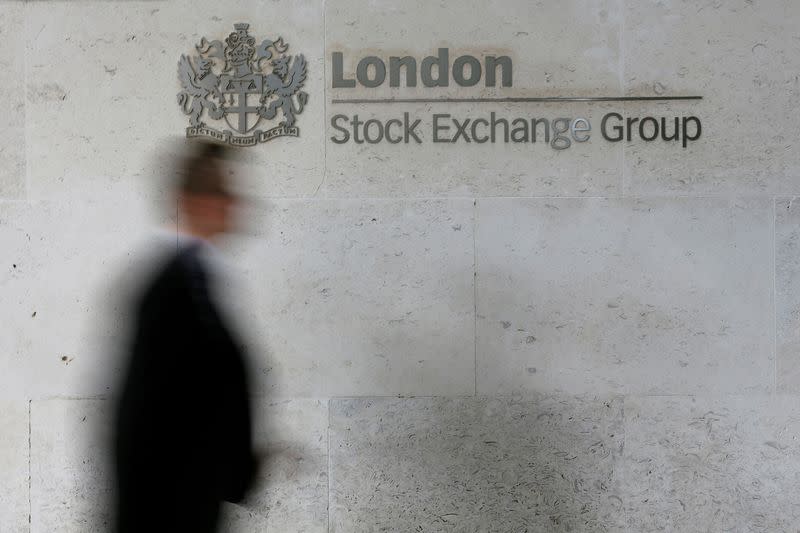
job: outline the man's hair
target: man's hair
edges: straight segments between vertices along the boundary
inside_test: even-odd
[[[229,183],[223,173],[223,161],[230,158],[229,150],[224,145],[205,141],[198,141],[192,143],[178,170],[177,192],[181,194],[194,194],[230,196]]]

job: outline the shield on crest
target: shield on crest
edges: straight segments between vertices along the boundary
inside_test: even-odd
[[[230,102],[225,108],[225,119],[229,126],[241,134],[249,133],[258,123],[260,119],[259,113],[259,99],[262,94],[263,76],[255,74],[238,77],[227,75],[221,76],[220,91],[229,98]]]

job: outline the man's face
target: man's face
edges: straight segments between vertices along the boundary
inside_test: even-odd
[[[195,195],[190,201],[194,203],[193,210],[197,219],[195,225],[202,228],[204,233],[209,237],[213,237],[222,234],[228,233],[234,229],[233,218],[235,203],[234,199],[230,196],[219,194],[203,194]]]
[[[231,232],[234,228],[234,213],[237,203],[234,196],[226,192],[212,193],[184,193],[181,198],[181,207],[185,217],[187,217],[186,223],[192,230],[198,232],[208,239],[219,235]],[[214,168],[214,172],[219,171]]]

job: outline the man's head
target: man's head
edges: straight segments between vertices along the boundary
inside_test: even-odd
[[[230,188],[225,162],[228,157],[227,150],[223,145],[206,142],[198,142],[184,159],[178,179],[177,196],[179,210],[178,221],[182,228],[193,235],[207,239],[211,239],[232,229],[233,225],[233,210],[236,200]]]

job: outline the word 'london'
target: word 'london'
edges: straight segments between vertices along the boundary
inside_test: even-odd
[[[584,143],[590,140],[592,126],[589,118],[500,117],[494,112],[475,117],[458,117],[442,112],[432,113],[423,130],[422,119],[405,113],[386,119],[356,115],[334,114],[329,121],[335,133],[329,138],[334,144],[357,143],[421,144],[426,138],[435,143],[535,143],[542,140],[555,150],[564,150],[576,143]],[[361,86],[360,97],[368,89],[380,87],[388,82],[389,87],[417,87],[419,81],[426,88],[449,87],[451,78],[458,87],[473,87],[483,81],[484,87],[513,87],[512,59],[507,56],[486,55],[482,60],[470,55],[460,55],[452,62],[449,48],[439,48],[436,56],[428,56],[419,61],[411,56],[390,56],[387,61],[375,55],[363,57],[355,65],[355,71],[345,71],[344,52],[334,51],[331,56],[332,89],[351,89]],[[677,142],[684,148],[701,137],[702,127],[700,119],[694,116],[652,117],[626,117],[616,112],[607,112],[600,121],[600,132],[603,139],[609,142],[631,141],[635,140]],[[693,100],[701,97],[603,97],[571,98],[567,97],[529,98],[520,97],[508,99],[497,98],[378,98],[334,99],[334,103],[379,104],[407,103],[450,104],[462,102],[499,103],[509,100],[516,103],[533,102],[543,103],[642,100]]]
[[[382,85],[386,78],[386,63],[377,56],[366,56],[358,62],[355,79],[345,79],[343,71],[343,52],[332,52],[332,88],[356,88],[356,80],[365,87],[373,88]],[[424,87],[449,87],[449,48],[439,48],[437,57],[429,56],[421,60],[420,75]],[[461,55],[452,64],[452,78],[459,86],[470,87],[478,84],[482,77],[484,70],[480,61],[472,55]],[[486,56],[484,60],[485,74],[485,87],[496,87],[498,70],[502,87],[512,87],[512,60],[507,56]],[[389,87],[400,87],[401,69],[405,71],[405,87],[417,87],[417,62],[413,56],[389,57]]]

